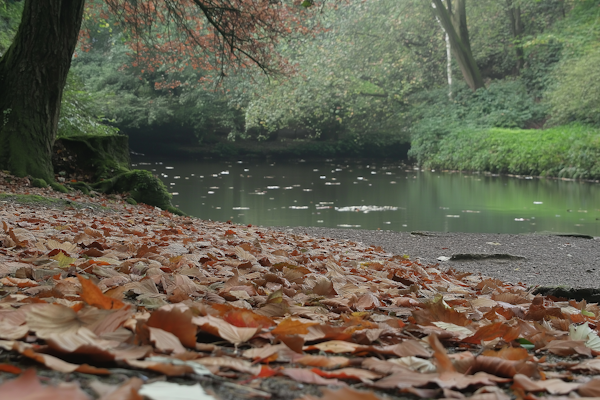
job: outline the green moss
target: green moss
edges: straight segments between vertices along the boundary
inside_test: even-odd
[[[162,182],[149,171],[139,170],[132,170],[118,175],[110,179],[90,185],[95,189],[105,193],[129,193],[130,197],[135,201],[158,207],[178,215],[184,215],[184,213],[171,205],[171,196],[166,187]]]
[[[89,195],[92,189],[87,183],[83,182],[72,182],[68,184],[68,185],[74,189],[78,190],[85,194],[85,195]]]
[[[50,182],[50,187],[55,191],[64,193],[68,193],[69,191],[69,189],[63,185],[59,183],[55,182]]]
[[[48,186],[47,182],[43,179],[37,178],[30,178],[30,181],[33,187],[44,188]]]

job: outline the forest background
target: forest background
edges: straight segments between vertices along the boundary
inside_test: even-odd
[[[130,135],[133,151],[186,151],[194,155],[232,157],[242,154],[327,157],[388,157],[403,160],[407,155],[423,167],[599,179],[600,129],[600,0],[506,0],[454,1],[453,17],[466,17],[466,25],[458,28],[459,39],[468,46],[481,79],[480,84],[470,82],[455,51],[450,57],[443,15],[426,0],[349,0],[326,3],[304,23],[310,34],[293,35],[280,43],[278,49],[287,61],[285,74],[266,75],[258,68],[244,68],[234,73],[198,68],[186,60],[152,65],[132,50],[131,38],[115,21],[99,17],[103,2],[89,1],[82,33],[88,39],[76,51],[62,103],[58,137],[86,134],[111,135],[121,132]],[[19,24],[23,1],[0,1],[0,54],[6,51]]]

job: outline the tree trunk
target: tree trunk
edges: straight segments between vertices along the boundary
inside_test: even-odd
[[[485,86],[479,69],[472,54],[467,26],[466,13],[466,0],[458,0],[455,9],[453,9],[451,0],[446,0],[448,7],[444,6],[442,0],[432,0],[435,7],[435,12],[441,24],[448,35],[451,44],[452,52],[461,70],[463,76],[468,86],[474,91]]]
[[[26,0],[21,23],[12,45],[0,60],[0,169],[10,170],[14,175],[39,177],[49,181],[54,180],[51,158],[52,146],[56,137],[62,95],[81,24],[85,0]]]
[[[520,72],[523,66],[524,62],[524,52],[523,48],[521,44],[521,40],[523,33],[524,28],[522,23],[520,5],[514,5],[512,0],[506,0],[506,12],[510,22],[511,33],[512,33],[515,44],[515,51],[517,60],[516,65],[517,72]]]

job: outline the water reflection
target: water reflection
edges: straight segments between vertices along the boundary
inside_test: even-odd
[[[150,162],[144,157],[136,157],[134,164],[136,168],[148,169],[161,178],[174,195],[173,203],[187,213],[206,219],[267,226],[315,226],[412,231],[416,230],[499,233],[554,232],[600,235],[600,206],[596,199],[600,198],[600,185],[556,180],[522,179],[476,175],[424,172],[396,165],[338,163],[333,161],[316,163],[303,161],[281,163],[163,160]]]

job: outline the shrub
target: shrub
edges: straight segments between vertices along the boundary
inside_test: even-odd
[[[578,121],[594,125],[600,126],[600,48],[598,51],[589,53],[577,59],[565,61],[557,70],[554,76],[557,82],[547,94],[546,99],[550,107],[551,118],[549,122],[554,125]]]

